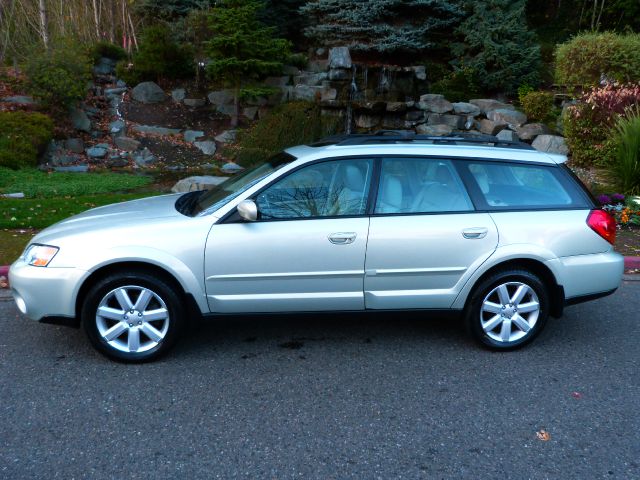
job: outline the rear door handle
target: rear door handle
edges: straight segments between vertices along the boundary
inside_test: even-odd
[[[337,233],[329,234],[328,238],[330,242],[337,245],[341,245],[350,244],[354,242],[357,236],[357,234],[353,232],[341,232]]]
[[[475,227],[473,228],[468,228],[463,230],[462,233],[463,237],[467,239],[481,239],[486,237],[488,233],[488,228],[482,227]]]

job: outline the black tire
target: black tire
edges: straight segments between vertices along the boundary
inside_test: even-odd
[[[548,319],[550,307],[550,298],[548,289],[542,280],[535,274],[526,270],[515,269],[496,272],[488,277],[475,287],[465,312],[465,319],[468,330],[474,338],[484,346],[494,350],[511,350],[519,348],[531,342],[543,329]],[[498,287],[506,286],[509,298],[513,299],[515,293],[521,284],[529,288],[531,292],[527,291],[520,305],[513,306],[510,300],[505,310],[502,307]],[[539,306],[536,317],[533,312],[525,312],[523,310],[533,308],[536,299]],[[503,328],[505,333],[512,332],[511,339],[504,341],[502,336]],[[485,310],[495,308],[492,304],[501,304],[500,311],[496,312]],[[522,323],[522,319],[527,324],[524,329],[518,327],[516,321]],[[499,322],[494,329],[489,329],[494,322]],[[485,300],[492,303],[485,306]],[[490,331],[485,331],[484,325]],[[529,330],[524,332],[528,325]],[[522,308],[520,313],[517,308]]]
[[[139,363],[155,360],[168,352],[180,337],[186,323],[182,298],[171,283],[158,276],[142,271],[131,271],[112,274],[100,280],[90,288],[83,302],[81,313],[82,326],[93,346],[101,353],[114,360],[130,363]],[[151,298],[148,303],[150,311],[131,313],[131,323],[124,319],[130,313],[123,310],[122,321],[96,315],[101,303],[108,299],[102,306],[116,310],[122,309],[118,295],[114,293],[124,287],[134,305],[144,289]],[[99,331],[117,324],[123,325],[117,328],[128,328],[110,342]],[[122,348],[131,348],[130,335],[138,338],[139,351],[123,351]],[[166,318],[146,321],[147,313],[154,311],[163,315],[166,310]],[[161,339],[146,335],[144,328],[149,329],[149,325],[155,328],[152,335],[163,334]],[[134,335],[129,332],[136,328],[139,332]],[[127,347],[123,346],[126,340]],[[136,292],[140,292],[136,298]]]

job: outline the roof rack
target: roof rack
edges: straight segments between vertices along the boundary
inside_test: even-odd
[[[373,144],[384,144],[409,142],[438,144],[469,145],[485,145],[489,146],[507,148],[527,150],[535,150],[532,146],[523,142],[502,140],[493,135],[482,135],[463,133],[445,136],[438,136],[420,135],[411,130],[381,130],[371,134],[361,134],[339,135],[329,136],[309,146],[320,147],[333,145],[342,146],[349,146]]]

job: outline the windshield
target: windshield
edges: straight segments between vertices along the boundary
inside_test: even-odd
[[[212,189],[207,191],[199,196],[196,201],[191,212],[191,216],[195,216],[212,212],[220,208],[230,201],[249,189],[271,173],[297,158],[287,153],[283,152],[271,157],[267,162],[248,169],[230,178]]]

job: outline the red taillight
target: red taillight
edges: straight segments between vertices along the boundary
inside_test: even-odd
[[[614,216],[603,210],[592,210],[587,219],[587,225],[599,235],[613,245],[615,243],[616,233],[616,222]]]

